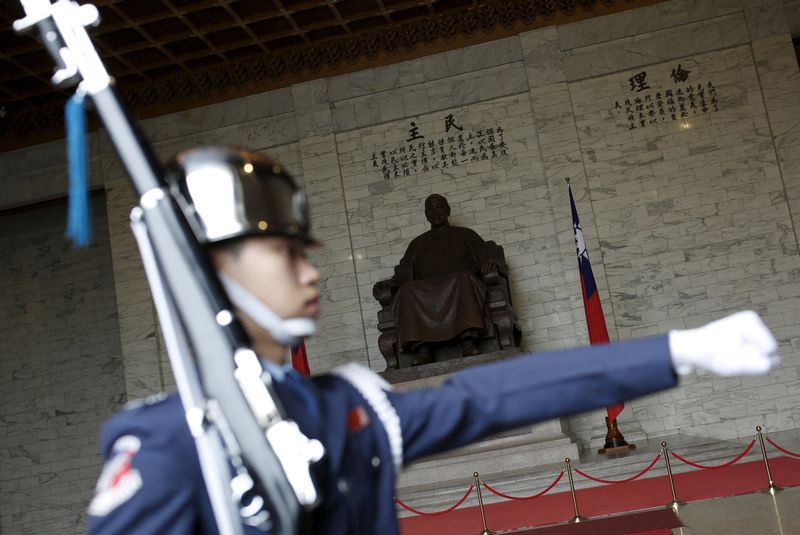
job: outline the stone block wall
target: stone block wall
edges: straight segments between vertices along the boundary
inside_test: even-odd
[[[732,311],[750,307],[760,312],[780,340],[784,366],[766,378],[722,379],[694,374],[677,389],[630,403],[625,418],[633,418],[649,436],[675,432],[718,438],[749,437],[759,423],[773,430],[795,428],[798,391],[795,317],[797,308],[798,266],[794,192],[797,181],[797,96],[800,92],[797,66],[781,3],[744,3],[744,9],[718,2],[683,4],[670,2],[633,13],[634,19],[649,11],[653,20],[673,21],[643,36],[631,28],[598,45],[577,41],[564,57],[573,108],[591,205],[610,295],[610,306],[619,339],[646,336],[671,329],[697,326]],[[650,86],[643,95],[682,89],[687,108],[689,82],[716,87],[720,104],[706,113],[626,131],[618,127],[628,119],[613,106],[630,92],[630,78],[646,71]],[[585,415],[572,419],[572,429],[584,438],[601,415]],[[575,34],[590,42],[598,22],[574,25]],[[682,83],[671,76],[681,69],[691,73]]]
[[[76,533],[82,531],[85,509],[97,479],[100,461],[96,438],[101,423],[126,401],[114,284],[102,196],[94,197],[94,242],[90,248],[75,252],[63,236],[65,202],[0,213],[0,310],[3,316],[0,325],[0,407],[0,532],[9,535],[27,533]]]

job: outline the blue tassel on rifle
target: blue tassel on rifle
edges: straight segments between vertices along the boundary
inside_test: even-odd
[[[65,110],[69,180],[69,190],[67,224],[66,236],[71,240],[76,247],[81,248],[88,246],[91,240],[91,215],[88,186],[87,135],[86,118],[84,106],[84,96],[76,94],[68,100]]]

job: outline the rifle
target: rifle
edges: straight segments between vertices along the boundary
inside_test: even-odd
[[[99,11],[91,4],[80,5],[70,0],[21,0],[26,16],[13,24],[19,33],[37,27],[41,39],[57,66],[51,82],[60,86],[78,85],[78,92],[90,97],[139,198],[139,205],[132,210],[131,221],[151,288],[186,418],[197,448],[203,474],[220,534],[241,534],[243,522],[280,535],[294,535],[306,527],[305,519],[319,500],[309,469],[325,453],[317,440],[309,440],[286,415],[274,391],[270,375],[260,365],[222,287],[187,220],[165,184],[162,168],[114,90],[113,83],[84,28],[99,23]]]

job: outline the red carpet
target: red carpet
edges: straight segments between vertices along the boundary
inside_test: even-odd
[[[615,485],[608,485],[577,491],[577,498],[580,514],[586,518],[659,507],[672,502],[667,476],[662,476]],[[679,500],[685,502],[751,493],[763,490],[768,486],[763,461],[753,461],[715,470],[694,469],[690,472],[675,475],[676,492]],[[574,514],[569,492],[560,492],[525,501],[505,501],[485,506],[489,530],[499,531],[554,524],[570,520]],[[401,535],[461,535],[480,532],[482,528],[480,513],[477,507],[468,507],[435,517],[416,516],[400,519]],[[770,458],[770,465],[775,484],[780,487],[800,486],[800,461],[785,457]],[[567,482],[565,477],[556,488],[564,489]],[[642,531],[656,529],[643,524]],[[539,489],[530,489],[530,494]]]

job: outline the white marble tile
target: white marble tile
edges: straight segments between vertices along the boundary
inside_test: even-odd
[[[331,118],[334,132],[341,132],[353,129],[357,126],[355,114],[355,106],[348,103],[331,103]]]
[[[305,111],[296,113],[297,137],[302,138],[332,133],[333,129],[333,120],[331,111],[327,103],[322,105],[318,105]]]
[[[424,82],[425,81],[425,77],[422,59],[416,59],[400,63],[397,65],[400,85],[404,87]]]
[[[355,97],[370,94],[375,91],[375,74],[373,70],[364,70],[360,71],[357,71],[348,75],[350,88],[351,96]]]
[[[360,101],[359,104],[355,108],[355,117],[357,126],[366,126],[378,123],[380,120],[380,110],[378,104],[377,99],[366,99]]]
[[[417,89],[416,88],[405,91],[402,96],[405,109],[408,116],[414,116],[429,112],[431,108],[425,89],[421,88]]]
[[[323,79],[319,79],[292,85],[291,87],[294,109],[298,111],[303,111],[307,108],[313,107],[322,104],[327,104],[329,100],[327,82]]]
[[[389,65],[387,66],[375,68],[375,83],[376,91],[380,92],[400,87],[401,85],[400,69],[398,65]]]
[[[519,37],[521,43],[528,84],[531,88],[535,88],[565,81],[565,75],[561,51],[556,27],[549,27],[521,33]]]
[[[394,95],[383,95],[379,97],[378,107],[379,105],[380,121],[385,122],[396,120],[405,116],[405,110],[403,100],[398,98]]]
[[[788,34],[789,30],[783,0],[756,0],[747,2],[743,4],[745,14],[747,21],[750,38],[754,41],[776,35]]]
[[[347,99],[353,97],[350,87],[350,82],[349,75],[345,74],[326,79],[327,89],[328,94],[331,101],[334,102]]]

